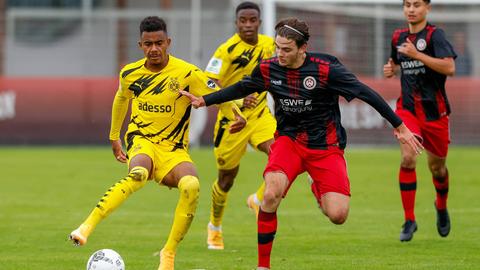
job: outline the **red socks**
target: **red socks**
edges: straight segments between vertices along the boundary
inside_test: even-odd
[[[415,203],[416,186],[416,173],[415,169],[411,169],[400,167],[399,177],[400,189],[403,208],[404,208],[405,220],[410,220],[415,221],[414,207]]]
[[[272,213],[263,212],[260,206],[257,223],[258,229],[258,267],[263,267],[270,268],[270,256],[275,235],[277,227],[277,219],[276,212]]]
[[[449,186],[449,179],[448,170],[446,176],[442,177],[434,178],[432,179],[436,190],[436,208],[442,210],[447,208],[447,202]]]

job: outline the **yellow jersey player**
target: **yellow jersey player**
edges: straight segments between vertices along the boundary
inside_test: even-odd
[[[195,66],[168,54],[167,50],[171,42],[163,19],[156,17],[147,17],[141,22],[139,47],[143,50],[145,58],[124,67],[120,73],[120,84],[113,103],[110,139],[114,156],[119,162],[128,162],[129,174],[109,188],[85,221],[69,235],[75,245],[85,245],[88,237],[99,222],[106,217],[133,193],[143,187],[148,180],[152,179],[161,185],[178,188],[180,193],[172,227],[166,243],[160,253],[160,270],[173,270],[177,246],[188,230],[196,211],[199,192],[199,183],[196,170],[188,153],[188,136],[191,106],[188,99],[179,94],[180,88],[200,95],[218,90],[214,82]],[[235,104],[231,103],[219,108],[233,123],[230,127],[230,132],[237,132],[245,126],[245,120]],[[126,155],[122,148],[122,144],[119,138],[121,127],[127,112],[131,99],[131,117],[125,137]]]
[[[227,130],[229,122],[221,110],[218,114],[214,135],[214,150],[218,171],[218,178],[212,185],[212,201],[210,221],[207,227],[208,234],[207,243],[209,249],[224,249],[224,245],[221,225],[228,193],[238,172],[240,161],[246,150],[248,144],[267,154],[270,152],[270,146],[274,140],[274,133],[276,129],[276,122],[267,105],[267,92],[250,95],[241,100],[235,101],[247,118],[247,125],[241,132],[233,134]],[[237,32],[217,49],[207,66],[205,73],[224,88],[239,81],[246,75],[250,75],[254,67],[263,59],[272,57],[275,51],[274,42],[272,38],[257,33],[261,23],[260,16],[260,10],[257,4],[250,2],[243,2],[236,7],[236,22]],[[263,197],[264,183],[257,192],[249,196],[247,203],[251,209],[258,213],[258,208]]]

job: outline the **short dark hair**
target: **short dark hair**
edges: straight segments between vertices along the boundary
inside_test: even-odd
[[[284,19],[280,20],[275,27],[276,35],[290,39],[295,40],[297,47],[299,47],[307,43],[310,37],[309,32],[308,25],[303,21],[301,21],[294,17]]]
[[[144,32],[150,32],[163,31],[167,34],[167,26],[165,22],[162,18],[160,18],[157,16],[150,16],[145,18],[144,18],[140,24],[140,35]]]
[[[249,9],[254,9],[258,11],[259,17],[261,12],[259,7],[256,3],[247,1],[239,4],[236,8],[236,13],[235,13],[237,16],[240,10]]]

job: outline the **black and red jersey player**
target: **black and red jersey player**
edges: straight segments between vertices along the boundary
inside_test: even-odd
[[[446,160],[450,139],[449,132],[449,122],[450,106],[446,95],[445,84],[448,75],[453,75],[455,71],[455,60],[456,55],[451,45],[445,37],[444,31],[427,22],[427,15],[431,8],[430,0],[403,0],[403,10],[409,27],[393,31],[391,57],[384,67],[384,76],[393,77],[399,68],[401,73],[401,94],[397,102],[396,112],[407,126],[420,140],[427,151],[429,168],[431,172],[436,192],[435,208],[437,213],[437,230],[442,237],[446,237],[450,230],[450,220],[447,209],[447,199],[449,182]],[[416,157],[415,152],[401,144],[401,162],[399,176],[400,188],[405,220],[400,235],[400,241],[410,241],[417,228],[414,211],[416,187]]]
[[[207,106],[237,99],[258,91],[269,91],[275,102],[275,115],[277,122],[277,131],[264,174],[266,186],[264,197],[258,216],[258,269],[270,269],[270,255],[277,225],[276,212],[281,200],[296,177],[307,170],[313,181],[312,190],[323,212],[335,224],[345,223],[349,210],[350,188],[344,156],[344,150],[347,141],[345,131],[341,124],[339,97],[342,96],[349,101],[358,98],[368,103],[393,125],[397,139],[411,147],[413,151],[420,152],[422,148],[420,143],[381,97],[374,91],[362,83],[333,56],[325,54],[307,52],[308,26],[294,17],[280,21],[277,25],[275,41],[277,57],[262,61],[254,70],[250,76],[220,91],[198,98],[184,91],[183,94],[190,97],[193,107]]]

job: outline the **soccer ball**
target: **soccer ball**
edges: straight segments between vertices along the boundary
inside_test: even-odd
[[[89,259],[87,265],[86,269],[89,270],[125,270],[124,262],[121,256],[115,251],[111,249],[102,249],[93,253]]]

